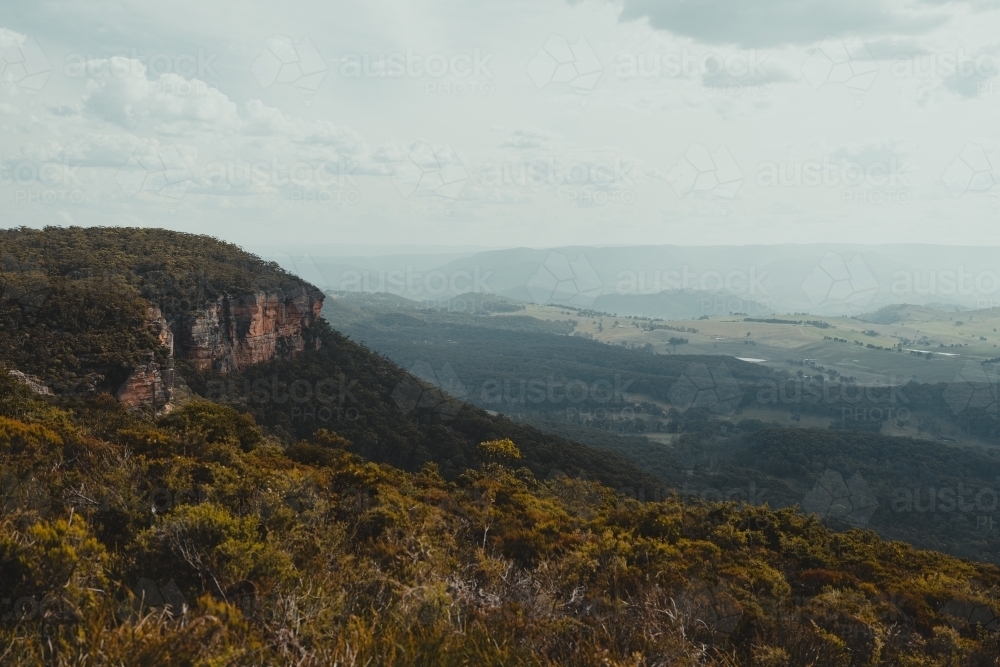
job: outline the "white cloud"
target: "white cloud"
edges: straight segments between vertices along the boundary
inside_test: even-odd
[[[788,44],[807,44],[822,40],[828,35],[859,34],[923,34],[944,22],[948,16],[938,13],[917,13],[888,0],[841,0],[835,3],[824,0],[759,0],[755,2],[735,0],[625,0],[621,20],[647,18],[653,27],[714,44],[736,44],[747,47],[772,47]]]
[[[108,60],[94,61],[86,63],[87,71],[108,72],[105,76],[89,79],[83,105],[86,111],[98,117],[131,130],[147,120],[168,124],[182,123],[204,127],[223,127],[238,120],[237,106],[223,94],[205,82],[196,79],[188,80],[174,73],[164,73],[154,80],[148,79],[146,67],[140,61],[116,56]]]

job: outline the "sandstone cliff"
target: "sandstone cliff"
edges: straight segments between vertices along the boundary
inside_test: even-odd
[[[175,377],[174,359],[185,360],[199,370],[213,370],[227,373],[277,358],[290,358],[307,347],[307,331],[316,321],[322,309],[323,294],[317,290],[304,286],[287,291],[261,292],[222,297],[171,322],[164,319],[158,308],[150,308],[147,325],[168,353],[165,363],[151,357],[133,371],[117,392],[118,399],[129,406],[149,406],[159,410],[168,410],[179,379]]]
[[[158,307],[149,307],[147,318],[147,327],[157,338],[160,344],[167,352],[167,359],[165,363],[156,361],[156,355],[151,352],[145,363],[136,368],[121,386],[116,394],[119,401],[132,407],[150,406],[160,410],[169,404],[172,397],[172,390],[174,383],[174,370],[173,366],[174,350],[174,336],[170,325],[162,315]]]
[[[323,301],[323,295],[303,287],[287,292],[246,294],[233,297],[223,297],[180,322],[177,356],[189,361],[200,370],[212,369],[224,372],[237,371],[246,366],[274,359],[292,356],[305,348],[304,330],[309,328],[319,316]]]

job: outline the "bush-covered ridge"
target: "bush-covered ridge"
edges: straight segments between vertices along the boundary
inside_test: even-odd
[[[41,230],[23,228],[0,231],[0,269],[8,279],[13,273],[32,273],[50,278],[115,278],[135,287],[143,298],[162,306],[167,319],[174,310],[199,308],[220,296],[298,288],[308,284],[272,262],[267,262],[233,244],[205,235],[197,235],[152,228],[90,227],[48,227]]]
[[[137,365],[166,353],[144,326],[150,304],[157,306],[178,332],[178,321],[224,295],[314,288],[276,266],[219,239],[158,229],[52,227],[41,230],[27,229],[0,230],[0,362],[39,377],[58,393],[89,394],[102,390],[114,392]]]
[[[326,430],[285,449],[261,431],[249,416],[222,405],[199,401],[156,421],[146,420],[105,397],[68,410],[51,407],[8,379],[0,378],[0,466],[5,483],[0,535],[0,570],[5,608],[0,621],[0,653],[5,664],[272,664],[681,665],[995,665],[999,654],[996,614],[1000,569],[881,540],[869,531],[831,532],[812,517],[760,507],[667,501],[641,504],[594,483],[562,477],[542,481],[518,466],[516,444],[499,441],[478,447],[474,468],[448,483],[431,464],[416,474],[365,461],[350,452],[351,442]]]

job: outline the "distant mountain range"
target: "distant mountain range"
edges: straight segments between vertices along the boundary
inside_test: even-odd
[[[337,246],[254,248],[257,252],[323,289],[391,293],[418,301],[442,299],[471,292],[497,294],[526,302],[562,304],[623,315],[684,319],[705,315],[797,313],[824,315],[853,315],[900,303],[953,308],[990,308],[1000,305],[1000,266],[997,248],[908,244],[858,246],[842,244],[734,246],[664,246],[520,248],[474,252],[467,247],[451,253],[442,248],[382,255],[338,254]]]

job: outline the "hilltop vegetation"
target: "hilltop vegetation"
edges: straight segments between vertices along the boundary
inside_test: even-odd
[[[49,227],[42,230],[23,228],[0,231],[0,275],[4,280],[16,282],[21,275],[41,280],[64,279],[98,279],[119,281],[135,288],[141,297],[160,306],[167,316],[179,309],[198,308],[222,295],[259,291],[273,291],[301,286],[304,282],[271,262],[267,262],[235,245],[208,236],[187,234],[152,228],[93,227]]]
[[[156,305],[168,320],[175,320],[224,295],[298,288],[303,282],[276,266],[217,239],[154,229],[102,228],[61,228],[0,230],[0,361],[38,377],[57,392],[90,393],[115,390],[138,363],[166,353],[144,326],[149,305]]]
[[[995,665],[999,654],[996,613],[1000,570],[882,540],[866,530],[834,534],[813,517],[737,504],[683,503],[676,497],[644,505],[593,482],[557,477],[545,482],[518,466],[516,442],[483,443],[471,468],[449,483],[432,463],[411,474],[352,455],[350,440],[326,430],[286,448],[246,416],[226,406],[199,401],[154,421],[100,398],[69,410],[51,406],[0,375],[0,465],[7,480],[0,536],[0,562],[5,604],[0,640],[4,663],[24,665],[160,664],[299,665],[359,664],[596,665]]]

